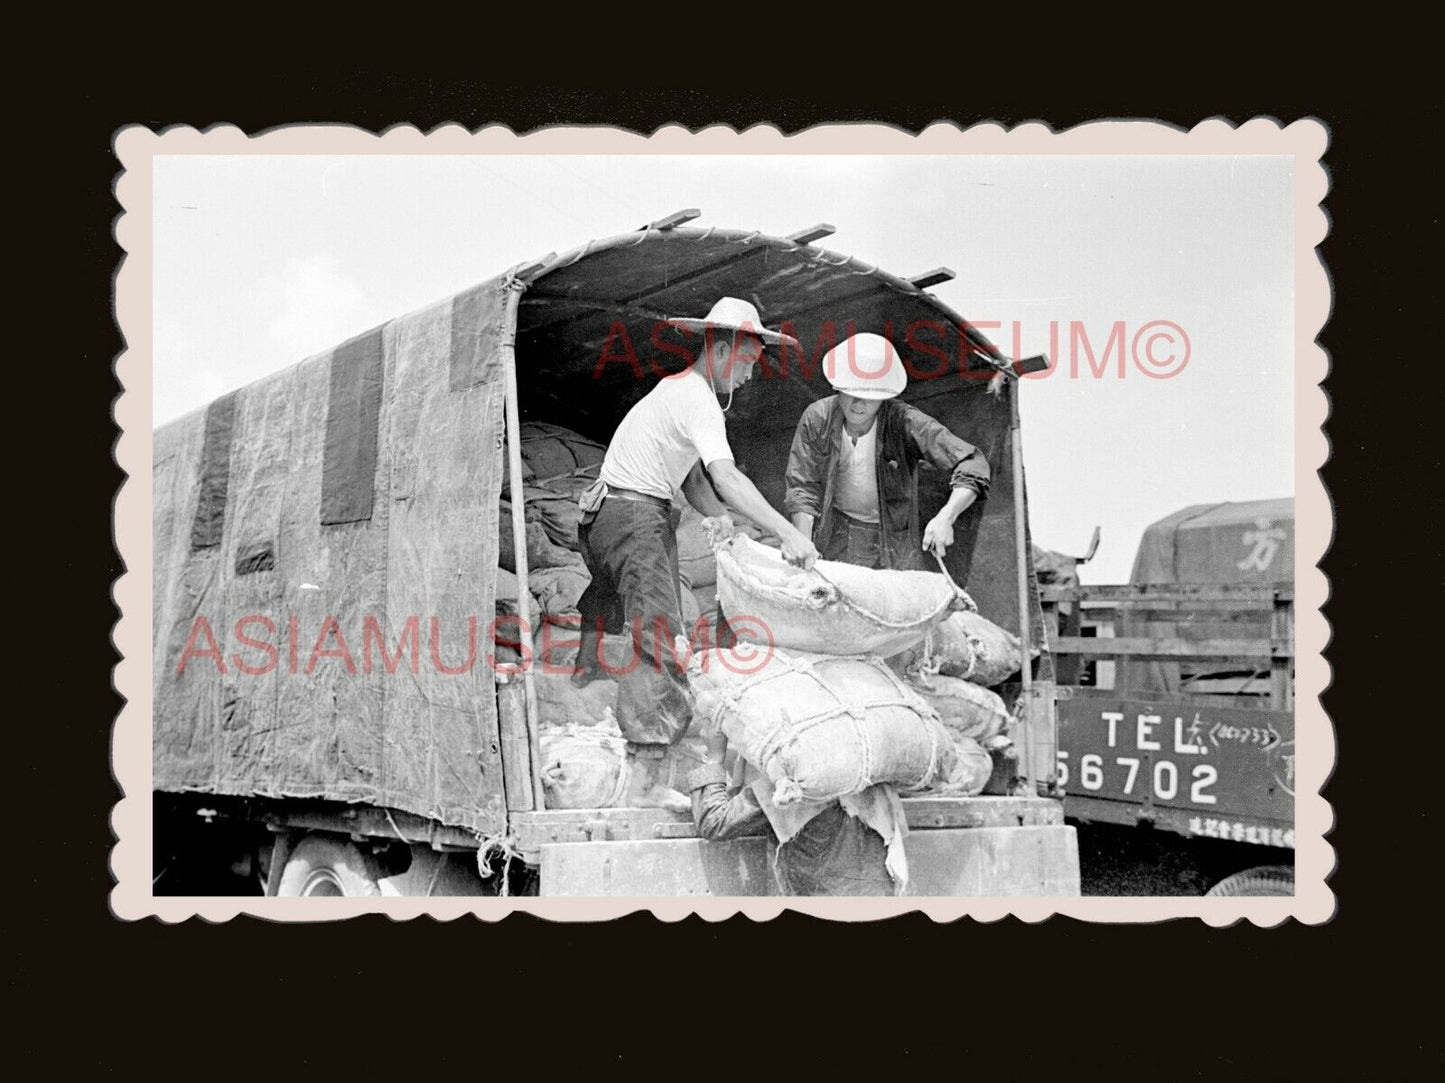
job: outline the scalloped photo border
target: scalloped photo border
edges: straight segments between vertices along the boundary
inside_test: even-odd
[[[1336,909],[1328,881],[1335,866],[1332,808],[1321,793],[1334,768],[1337,740],[1319,699],[1331,680],[1323,653],[1331,633],[1321,611],[1330,590],[1320,564],[1333,532],[1332,506],[1318,472],[1330,456],[1323,426],[1330,406],[1321,384],[1328,372],[1328,353],[1316,342],[1331,310],[1332,285],[1317,248],[1327,235],[1327,127],[1318,119],[1253,118],[1239,125],[1211,118],[1186,131],[1154,120],[1100,120],[1055,133],[1046,124],[932,124],[917,135],[883,124],[828,124],[787,136],[765,124],[739,132],[720,124],[694,132],[673,124],[647,135],[610,127],[552,127],[520,135],[499,124],[474,131],[452,124],[424,133],[411,126],[395,126],[380,134],[344,125],[287,126],[250,136],[234,126],[149,128],[130,125],[117,131],[113,148],[119,164],[115,237],[122,254],[114,288],[115,313],[125,344],[115,363],[122,390],[113,410],[120,433],[115,455],[126,476],[114,505],[114,531],[124,570],[112,589],[117,608],[115,685],[125,701],[113,729],[112,764],[121,797],[112,809],[111,910],[117,918],[224,921],[243,913],[281,921],[327,921],[373,912],[404,920],[422,915],[448,920],[470,914],[491,922],[520,911],[559,921],[603,921],[644,909],[667,923],[695,914],[711,922],[739,914],[762,921],[791,910],[839,921],[871,921],[917,910],[940,922],[967,916],[988,923],[1012,916],[1034,924],[1057,914],[1090,921],[1141,923],[1195,917],[1215,927],[1246,921],[1272,927],[1292,918],[1309,925],[1329,921]],[[151,892],[152,542],[152,185],[156,155],[230,155],[539,155],[1280,155],[1293,157],[1295,263],[1296,739],[1296,894],[1291,898],[975,897],[875,899],[757,898],[328,898],[154,897]]]

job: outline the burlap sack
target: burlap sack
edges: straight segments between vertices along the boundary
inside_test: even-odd
[[[860,656],[895,654],[917,644],[961,602],[959,594],[942,574],[921,571],[875,570],[839,562],[819,561],[808,571],[786,564],[779,550],[737,534],[723,537],[726,526],[712,526],[717,561],[718,597],[736,635],[745,641],[792,650]]]
[[[1019,637],[974,612],[961,611],[951,614],[932,631],[931,652],[942,674],[967,680],[985,687],[992,687],[1002,683],[1019,672],[1021,667],[1021,644]]]
[[[990,779],[993,769],[993,758],[978,741],[955,733],[956,765],[950,783],[944,790],[947,796],[974,797],[981,793]]]
[[[694,731],[708,733],[720,727],[737,753],[769,776],[775,786],[775,803],[785,805],[801,800],[830,800],[862,790],[876,783],[893,783],[904,793],[952,782],[957,760],[954,741],[930,706],[877,659],[861,659],[746,647],[700,652],[690,661],[688,675],[695,697]]]
[[[546,727],[540,735],[542,762],[541,773],[547,809],[589,809],[615,807],[626,792],[629,780],[629,768],[625,755],[625,742],[614,726],[574,726]]]
[[[930,677],[911,677],[908,683],[938,714],[942,722],[955,736],[968,738],[981,742],[1005,731],[1009,721],[1009,715],[1002,699],[990,690],[963,679],[938,675]]]

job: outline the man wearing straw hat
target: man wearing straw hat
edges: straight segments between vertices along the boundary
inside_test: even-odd
[[[689,502],[705,515],[719,515],[730,509],[777,535],[785,560],[809,568],[818,555],[812,541],[777,512],[735,464],[717,396],[726,394],[730,408],[733,393],[750,378],[765,348],[797,341],[764,327],[757,309],[747,301],[724,296],[705,317],[668,319],[671,326],[703,334],[703,343],[692,366],[662,380],[629,411],[613,435],[600,470],[599,481],[582,495],[579,543],[592,580],[579,603],[582,622],[579,682],[601,676],[600,634],[626,628],[633,637],[637,664],[618,677],[617,722],[627,742],[631,781],[624,802],[627,807],[688,807],[688,799],[666,784],[669,749],[684,735],[691,720],[691,699],[674,648],[674,636],[683,629],[676,540],[678,517],[670,498],[679,485]]]
[[[837,345],[823,357],[823,372],[838,394],[811,403],[796,427],[786,475],[785,510],[797,530],[813,538],[825,559],[878,568],[922,568],[924,550],[941,558],[953,541],[953,524],[974,501],[987,495],[991,471],[982,453],[921,411],[897,400],[908,379],[894,345],[881,335],[860,332]],[[950,478],[951,497],[919,533],[916,475],[921,462],[928,462]]]

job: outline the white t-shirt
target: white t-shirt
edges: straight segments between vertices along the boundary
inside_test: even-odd
[[[670,500],[695,463],[701,460],[705,467],[718,460],[734,460],[726,435],[724,415],[713,390],[704,376],[691,368],[662,380],[628,412],[611,439],[599,475],[609,487],[623,488]]]
[[[834,498],[834,506],[848,516],[869,523],[879,522],[879,500],[876,469],[876,434],[878,427],[876,420],[854,444],[845,427],[840,427],[840,455],[838,467],[838,482]]]

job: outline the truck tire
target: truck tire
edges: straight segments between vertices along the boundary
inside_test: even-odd
[[[372,865],[354,844],[323,835],[313,834],[303,839],[293,850],[284,867],[276,895],[283,897],[312,896],[353,897],[375,896],[381,893]]]
[[[1286,897],[1294,895],[1294,872],[1292,868],[1280,866],[1266,866],[1245,870],[1234,874],[1217,883],[1206,893],[1207,897]]]

